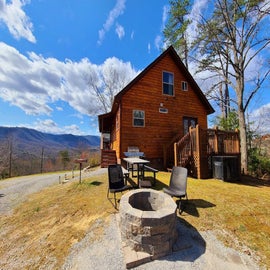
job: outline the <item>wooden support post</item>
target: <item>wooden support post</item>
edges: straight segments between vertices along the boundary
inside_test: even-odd
[[[79,163],[80,168],[79,166],[80,170],[79,182],[81,185],[81,177],[82,163],[87,162],[87,159],[77,159],[76,158],[75,163]]]
[[[201,177],[201,155],[200,138],[200,132],[199,125],[196,125],[196,151],[198,159],[197,170],[197,178],[200,179]]]
[[[240,144],[239,135],[239,131],[237,128],[235,131],[237,134],[237,138],[235,144],[235,150],[239,155],[240,151]]]
[[[178,157],[177,159],[178,155],[178,150],[177,143],[174,143],[174,166],[178,166]]]
[[[218,154],[219,153],[218,144],[218,133],[217,135],[218,131],[218,127],[216,126],[214,130],[214,150],[215,154]]]

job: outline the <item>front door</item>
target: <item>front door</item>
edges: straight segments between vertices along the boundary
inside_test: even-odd
[[[183,127],[184,135],[188,133],[189,132],[189,128],[190,126],[192,127],[196,127],[197,123],[197,118],[187,117],[183,117]]]

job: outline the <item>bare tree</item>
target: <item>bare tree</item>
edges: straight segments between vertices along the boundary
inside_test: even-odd
[[[111,109],[115,95],[120,91],[135,77],[136,73],[134,69],[132,68],[130,63],[125,63],[118,59],[114,57],[106,60],[99,70],[95,69],[89,70],[89,73],[84,76],[87,83],[89,87],[90,91],[92,91],[96,99],[99,104],[99,112],[107,113]]]
[[[238,0],[216,0],[214,10],[212,16],[208,16],[209,19],[204,21],[200,26],[200,31],[201,35],[200,42],[200,51],[203,56],[203,60],[201,64],[201,69],[211,71],[221,76],[226,84],[235,91],[236,97],[234,101],[236,103],[239,120],[240,137],[241,145],[241,167],[243,172],[247,174],[247,130],[245,117],[245,113],[250,102],[254,96],[260,89],[263,83],[268,77],[270,71],[268,63],[268,68],[263,68],[258,65],[256,67],[257,73],[255,78],[253,75],[253,82],[255,82],[252,89],[248,92],[246,85],[247,85],[248,69],[254,64],[257,57],[261,56],[270,43],[270,36],[269,31],[263,31],[263,26],[269,23],[269,18],[270,6],[269,1],[251,0],[244,1]],[[228,72],[224,72],[224,68],[228,62]]]

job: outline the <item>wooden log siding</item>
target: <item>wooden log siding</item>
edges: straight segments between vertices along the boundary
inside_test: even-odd
[[[121,145],[122,143],[121,155],[123,158],[123,153],[128,146],[135,145],[139,147],[140,151],[144,152],[147,159],[163,159],[163,146],[167,144],[177,134],[183,135],[183,116],[196,118],[201,127],[207,128],[207,115],[204,106],[198,96],[194,91],[190,82],[188,85],[188,91],[181,91],[181,81],[187,81],[180,72],[176,64],[170,57],[164,58],[145,74],[146,75],[129,89],[122,98],[121,109]],[[162,82],[162,71],[172,72],[174,75],[174,96],[163,95]],[[143,110],[145,113],[145,127],[133,127],[132,123],[133,117],[133,110]],[[159,109],[162,102],[164,108],[168,109],[168,113],[159,113]]]

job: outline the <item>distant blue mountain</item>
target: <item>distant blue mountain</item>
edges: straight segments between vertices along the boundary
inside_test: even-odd
[[[64,134],[60,135],[43,133],[37,130],[19,127],[0,127],[0,143],[2,144],[6,143],[11,140],[14,147],[16,147],[16,150],[22,152],[20,151],[33,152],[36,148],[39,152],[42,147],[49,152],[56,152],[62,150],[68,149],[73,150],[80,149],[99,148],[100,144],[100,137],[92,135],[84,136],[80,136],[69,134]]]

